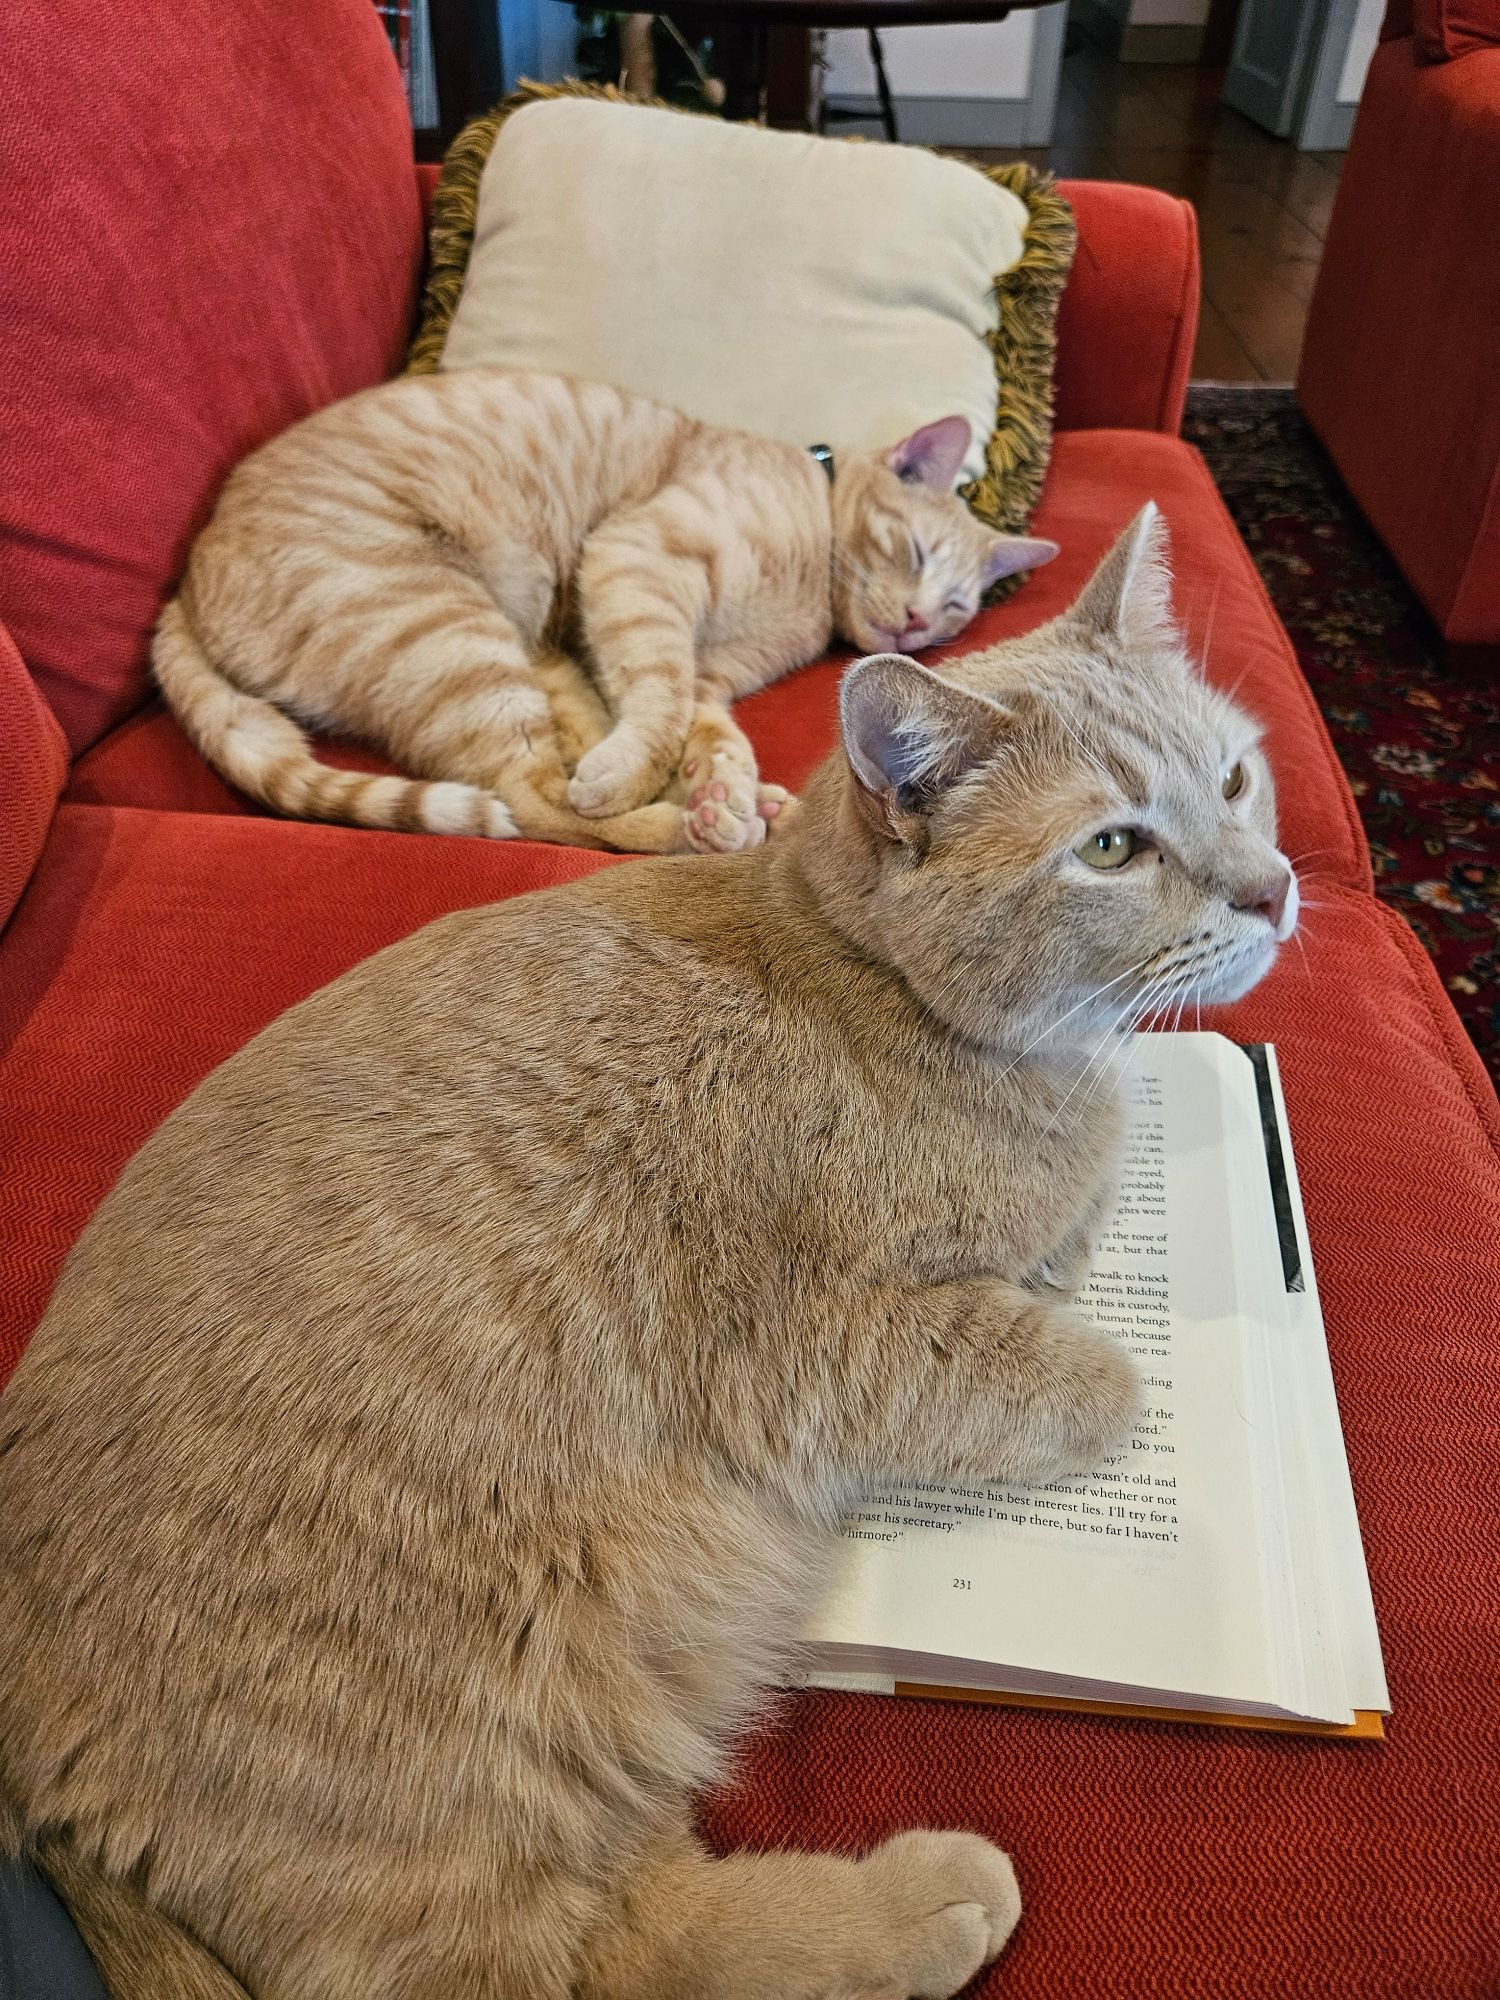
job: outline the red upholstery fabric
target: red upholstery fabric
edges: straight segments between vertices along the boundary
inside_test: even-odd
[[[5,439],[0,495],[0,611],[76,750],[87,747],[143,699],[148,629],[226,470],[254,445],[312,408],[380,379],[398,365],[409,328],[422,235],[404,94],[370,0],[156,0],[143,7],[100,7],[91,0],[11,0],[4,23],[5,116],[0,125],[0,432]]]
[[[1418,64],[1411,40],[1395,40],[1377,49],[1368,72],[1309,315],[1298,380],[1300,402],[1355,497],[1450,642],[1469,645],[1500,644],[1500,372],[1493,363],[1500,316],[1500,234],[1493,224],[1500,197],[1500,46],[1431,67]]]
[[[1306,965],[1296,952],[1223,1025],[1278,1043],[1397,1710],[1383,1747],[826,1695],[790,1702],[707,1817],[717,1839],[852,1845],[911,1823],[978,1827],[1014,1848],[1030,1906],[1014,1945],[983,1990],[1008,2000],[1345,1995],[1490,2000],[1500,1959],[1500,1819],[1493,1810],[1495,1724],[1500,1704],[1493,1440],[1500,1419],[1494,1282],[1500,1231],[1500,1113],[1422,952],[1400,922],[1358,891],[1333,887],[1305,923]],[[350,963],[441,912],[590,870],[603,857],[538,848],[309,828],[253,819],[66,807],[0,949],[0,1156],[8,1162],[0,1222],[0,1377],[18,1356],[68,1246],[133,1149],[205,1072],[281,1009]]]
[[[1060,434],[1035,527],[1060,541],[1063,552],[1012,599],[982,616],[952,651],[969,650],[1036,625],[1068,603],[1111,538],[1149,496],[1159,500],[1174,531],[1178,600],[1193,645],[1208,652],[1211,678],[1239,689],[1239,698],[1269,727],[1268,742],[1281,781],[1283,832],[1290,854],[1312,856],[1312,869],[1355,884],[1369,881],[1368,856],[1354,806],[1319,717],[1255,570],[1198,455],[1176,438],[1142,433],[1093,431]],[[246,811],[246,802],[205,767],[168,714],[156,705],[120,727],[77,765],[67,796],[72,801],[215,811]],[[849,654],[842,653],[775,685],[741,705],[740,717],[756,744],[767,779],[797,788],[834,741],[837,681]]]
[[[67,748],[59,726],[30,677],[4,627],[0,625],[0,718],[4,719],[3,741],[4,770],[0,788],[0,930],[4,927],[29,878],[43,846],[68,770]]]
[[[1196,213],[1190,204],[1152,189],[1122,183],[1063,180],[1059,189],[1075,207],[1079,248],[1058,311],[1054,417],[1059,428],[1125,428],[1179,431],[1200,307]]]
[[[1417,0],[1414,26],[1418,52],[1428,62],[1450,61],[1483,48],[1500,45],[1500,7],[1495,0]]]
[[[469,906],[578,878],[614,859],[594,852],[527,843],[415,838],[246,818],[63,808],[36,873],[0,943],[0,1147],[5,1193],[0,1220],[0,1382],[7,1377],[49,1293],[62,1253],[132,1152],[191,1086],[274,1015],[357,960],[421,925],[440,910]]]
[[[1500,9],[1495,0],[1389,0],[1380,31],[1381,42],[1415,36],[1419,56],[1427,62],[1447,61],[1485,46],[1500,44]]]
[[[1414,33],[1415,0],[1388,0],[1379,35],[1380,42],[1409,37]]]

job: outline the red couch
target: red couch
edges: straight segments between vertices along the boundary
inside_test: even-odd
[[[994,1996],[1493,1996],[1500,1988],[1500,1820],[1494,1796],[1500,1629],[1495,1578],[1500,1113],[1423,951],[1373,896],[1361,827],[1308,690],[1203,464],[1176,436],[1197,302],[1192,212],[1139,188],[1073,184],[1081,246],[1062,309],[1056,450],[1038,522],[1064,553],[970,635],[979,644],[1043,618],[1067,601],[1110,537],[1148,495],[1163,504],[1175,541],[1179,602],[1191,637],[1266,723],[1290,852],[1307,866],[1306,942],[1222,1025],[1279,1045],[1397,1713],[1383,1746],[819,1693],[786,1701],[705,1821],[718,1842],[854,1844],[912,1823],[975,1827],[1014,1849],[1030,1905],[1016,1940],[983,1989]],[[21,1353],[68,1247],[130,1153],[205,1073],[289,1002],[436,914],[614,865],[591,853],[288,824],[255,814],[202,765],[147,691],[148,626],[225,469],[250,445],[311,407],[398,367],[417,289],[423,221],[404,108],[369,0],[195,0],[99,11],[86,0],[19,0],[4,31],[9,100],[0,134],[0,621],[0,743],[0,1294],[0,1377]],[[831,742],[838,660],[813,667],[743,705],[769,775],[796,785]]]
[[[1451,646],[1500,663],[1500,62],[1500,6],[1493,0],[1392,0],[1367,76],[1309,313],[1297,384],[1300,403],[1352,492]]]

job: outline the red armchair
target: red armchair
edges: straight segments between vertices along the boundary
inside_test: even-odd
[[[996,1996],[1491,1996],[1500,1955],[1500,1838],[1486,1753],[1500,1709],[1494,1551],[1495,1271],[1500,1212],[1495,1100],[1421,949],[1369,892],[1368,857],[1351,799],[1289,647],[1203,465],[1176,434],[1197,299],[1191,211],[1147,190],[1077,184],[1081,245],[1060,320],[1057,445],[1038,520],[1064,553],[968,635],[972,645],[1027,627],[1066,603],[1120,524],[1154,495],[1173,530],[1179,604],[1190,635],[1266,725],[1290,853],[1318,857],[1304,946],[1220,1025],[1279,1047],[1397,1712],[1381,1746],[831,1694],[790,1698],[705,1821],[715,1840],[851,1845],[913,1823],[975,1827],[1015,1850],[1029,1913],[984,1990]],[[417,285],[422,233],[404,106],[369,0],[192,0],[102,11],[89,0],[14,0],[4,30],[10,101],[0,131],[0,615],[20,649],[0,642],[0,1072],[0,1378],[29,1338],[65,1253],[132,1150],[213,1065],[314,986],[433,916],[613,864],[588,852],[290,824],[258,815],[203,765],[149,692],[144,661],[151,619],[228,464],[297,413],[398,366]],[[768,689],[741,710],[771,776],[796,786],[832,741],[837,658]]]
[[[1482,0],[1393,0],[1365,84],[1309,314],[1297,385],[1301,405],[1357,500],[1452,647],[1500,650],[1500,71],[1500,7]]]

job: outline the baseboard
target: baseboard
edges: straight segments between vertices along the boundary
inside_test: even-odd
[[[1022,148],[1029,143],[1026,136],[1030,100],[934,97],[896,97],[895,108],[900,139],[917,145],[937,145],[989,149]],[[829,96],[828,107],[878,122],[881,112],[875,96],[839,96]]]
[[[1125,28],[1119,47],[1119,59],[1128,63],[1192,65],[1197,63],[1202,51],[1205,27],[1173,24],[1131,24]]]

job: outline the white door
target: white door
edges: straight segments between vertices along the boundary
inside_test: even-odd
[[[1223,89],[1223,100],[1277,136],[1286,137],[1291,133],[1305,74],[1308,56],[1322,28],[1324,8],[1317,0],[1243,0]]]

